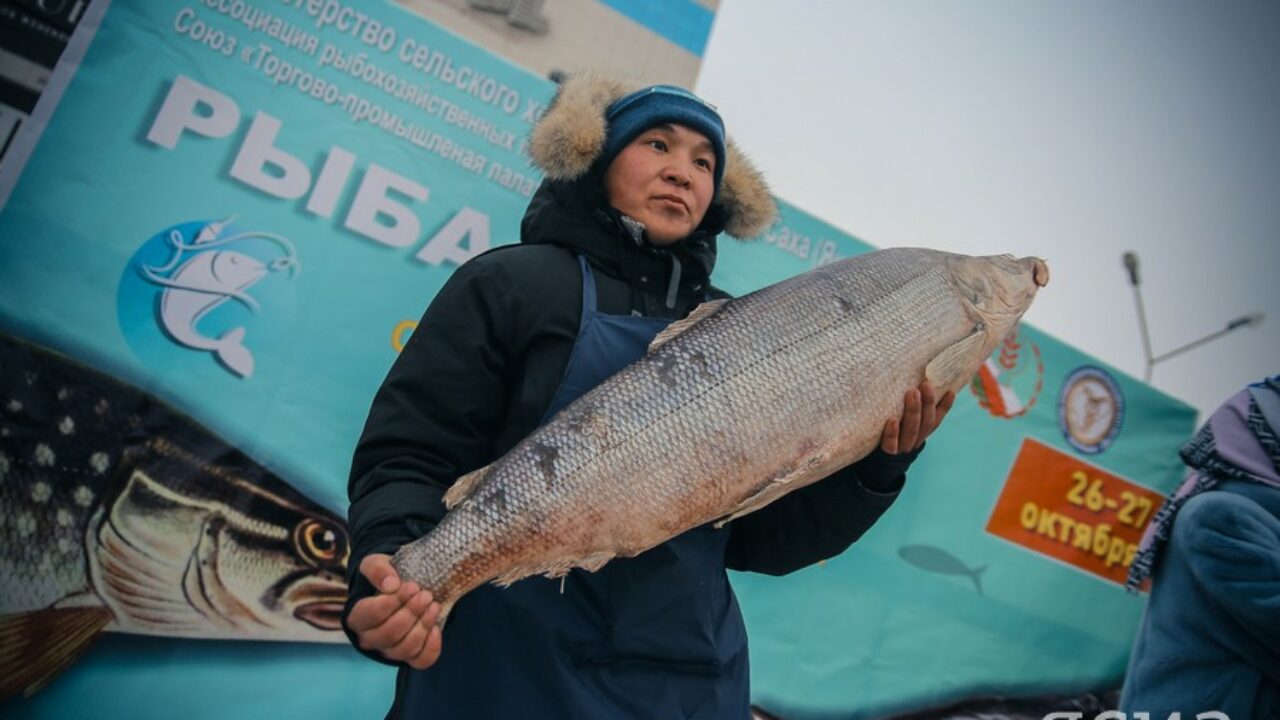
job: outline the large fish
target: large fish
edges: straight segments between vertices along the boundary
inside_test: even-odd
[[[399,549],[392,561],[400,574],[433,591],[442,608],[440,623],[460,596],[489,580],[505,585],[530,575],[562,576],[575,566],[594,571],[616,556],[634,556],[694,527],[740,517],[867,455],[879,444],[885,421],[901,412],[904,393],[928,377],[941,393],[961,388],[1013,328],[1049,275],[1043,260],[1007,256],[971,257],[930,250],[902,248],[880,251],[832,263],[736,299],[706,303],[654,339],[648,354],[575,401],[493,464],[460,477],[444,498],[450,510],[433,532]]]
[[[339,615],[346,597],[345,571],[349,550],[344,522],[205,429],[146,393],[50,352],[0,334],[0,592],[0,699],[22,690],[29,695],[66,667],[103,631],[200,638],[344,642]]]

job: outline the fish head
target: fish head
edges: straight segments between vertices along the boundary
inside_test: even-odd
[[[1018,321],[1030,306],[1038,290],[1047,284],[1049,275],[1048,267],[1043,259],[1031,257],[1018,258],[1005,254],[992,256],[953,256],[950,261],[950,275],[961,301],[974,319],[982,322],[988,330],[988,336],[998,342],[1011,333]]]
[[[347,596],[346,571],[350,548],[347,532],[340,521],[326,512],[297,512],[291,527],[282,527],[278,520],[265,527],[252,527],[231,521],[217,524],[215,534],[199,543],[217,543],[212,554],[198,546],[194,554],[201,557],[201,586],[217,587],[229,597],[226,602],[214,603],[219,611],[232,616],[242,607],[253,615],[256,626],[253,634],[267,639],[332,641],[342,636],[334,634],[341,629],[340,618]],[[207,554],[216,558],[216,562],[205,562]]]
[[[174,437],[152,437],[144,446],[128,450],[120,464],[125,480],[90,522],[91,552],[95,591],[117,616],[117,622],[124,631],[196,637],[327,642],[345,642],[339,620],[347,595],[346,570],[351,547],[343,521],[252,460],[196,427],[171,427]]]
[[[234,251],[223,250],[214,252],[210,262],[211,273],[218,286],[227,290],[241,290],[252,285],[260,280],[268,274],[268,270],[265,264],[253,257]]]

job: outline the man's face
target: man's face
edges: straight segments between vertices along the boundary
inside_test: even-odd
[[[612,161],[605,173],[604,184],[609,204],[625,215],[644,224],[650,242],[659,246],[670,245],[690,235],[703,219],[714,193],[715,152],[707,136],[680,124],[661,124],[640,133]]]

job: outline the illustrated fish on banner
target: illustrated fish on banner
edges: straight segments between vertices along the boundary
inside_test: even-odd
[[[525,138],[554,95],[554,85],[391,2],[113,2],[89,4],[77,35],[51,81],[44,133],[23,133],[30,159],[0,169],[11,190],[0,216],[0,264],[0,692],[29,692],[69,668],[43,692],[3,702],[4,717],[150,718],[248,716],[287,706],[293,715],[367,717],[385,713],[393,671],[348,647],[336,621],[345,596],[347,536],[338,512],[346,502],[345,475],[372,396],[422,311],[460,263],[492,247],[518,240],[521,216],[542,176],[528,161]],[[847,552],[784,578],[730,574],[752,639],[752,701],[785,717],[878,717],[1014,687],[1041,694],[1111,688],[1123,669],[1141,605],[1114,582],[1145,512],[1143,487],[1164,494],[1182,473],[1176,449],[1192,432],[1192,409],[1027,325],[974,359],[978,374],[916,464],[893,510]],[[738,296],[872,249],[867,243],[780,200],[781,218],[757,243],[721,243],[716,265],[717,285]],[[651,355],[666,362],[724,308]],[[775,366],[778,376],[814,372],[827,383],[827,364]],[[839,299],[805,307],[806,317],[845,311]],[[805,448],[793,446],[797,471],[777,479],[804,478]],[[867,362],[902,362],[903,353],[879,350]],[[674,364],[665,379],[678,381],[688,365]],[[776,434],[752,447],[777,447]]]
[[[899,556],[908,563],[920,569],[937,574],[966,577],[972,582],[977,594],[982,595],[981,575],[989,567],[985,565],[972,568],[951,553],[939,547],[928,545],[910,545],[899,548]]]
[[[141,247],[122,277],[117,304],[121,327],[135,350],[141,357],[150,357],[160,333],[179,347],[198,352],[208,352],[234,376],[251,378],[256,363],[247,337],[246,316],[262,311],[262,305],[249,291],[272,273],[283,273],[287,279],[296,276],[300,270],[297,250],[288,239],[272,232],[236,229],[233,216],[223,220],[188,222],[166,229]],[[228,312],[233,305],[241,311],[237,322]],[[211,333],[209,327],[221,328]]]
[[[0,593],[0,698],[39,690],[76,659],[102,631],[194,638],[346,643],[339,620],[347,592],[345,576],[349,547],[344,521],[294,490],[288,483],[186,417],[151,396],[67,358],[8,336],[0,336]]]

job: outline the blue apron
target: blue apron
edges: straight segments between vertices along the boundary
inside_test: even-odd
[[[690,531],[636,557],[615,559],[595,574],[574,569],[564,581],[531,576],[505,589],[486,584],[463,597],[451,612],[443,637],[443,651],[436,665],[424,671],[401,671],[399,716],[412,720],[509,718],[561,720],[579,718],[741,719],[749,716],[749,686],[746,635],[741,613],[725,572],[725,554],[728,532],[707,525]],[[581,322],[565,375],[540,423],[622,368],[643,356],[652,338],[672,321],[666,319],[601,314],[596,308],[596,285],[589,264],[579,255],[583,278]]]

